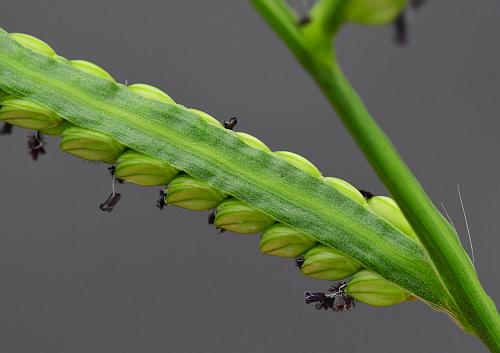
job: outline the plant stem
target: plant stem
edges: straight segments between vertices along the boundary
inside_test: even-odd
[[[255,7],[290,48],[299,61],[317,82],[328,100],[377,173],[401,208],[418,235],[430,258],[442,283],[449,293],[453,301],[451,309],[455,317],[466,330],[480,337],[492,352],[500,352],[500,317],[493,302],[484,291],[467,254],[457,239],[456,233],[427,196],[419,183],[401,158],[388,138],[374,120],[355,91],[345,78],[336,61],[329,33],[314,41],[322,44],[315,43],[314,48],[323,48],[314,51],[306,39],[293,37],[285,32],[289,28],[296,33],[298,25],[270,10],[275,0],[251,0]],[[333,14],[323,14],[320,18],[335,18]],[[334,3],[330,0],[322,1]]]

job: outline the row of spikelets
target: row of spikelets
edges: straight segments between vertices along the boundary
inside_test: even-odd
[[[303,274],[320,280],[337,281],[352,277],[348,283],[335,287],[336,291],[329,298],[331,305],[327,303],[324,295],[315,300],[313,293],[305,294],[310,303],[316,301],[319,308],[334,308],[333,300],[340,294],[347,298],[378,306],[393,305],[413,298],[410,294],[375,273],[365,269],[357,261],[338,252],[283,224],[277,223],[266,214],[186,174],[161,160],[148,156],[127,148],[107,135],[72,125],[53,112],[31,101],[14,97],[0,92],[0,120],[6,123],[60,137],[60,149],[75,156],[88,160],[102,162],[115,165],[114,177],[124,181],[145,186],[166,186],[161,202],[192,210],[213,210],[209,219],[217,228],[243,234],[262,233],[259,246],[262,253],[287,258],[298,258],[296,262]],[[324,177],[325,181],[334,188],[383,218],[408,236],[416,240],[415,234],[395,202],[387,197],[364,194],[347,182],[338,178]],[[114,80],[106,71],[94,64],[83,60],[68,60],[57,55],[51,47],[42,41],[29,35],[12,33],[10,37],[29,49],[65,62],[87,73],[109,80]],[[154,87],[143,84],[128,85],[129,90],[146,98],[172,104],[176,104],[167,94]],[[308,173],[319,178],[323,178],[319,170],[305,158],[290,152],[273,152]],[[231,131],[250,146],[271,153],[270,149],[258,139],[245,133]],[[224,128],[220,122],[202,111],[190,109],[210,124]]]

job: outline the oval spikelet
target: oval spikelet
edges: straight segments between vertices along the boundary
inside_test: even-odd
[[[84,60],[70,60],[69,63],[74,67],[89,74],[105,79],[112,81],[114,81],[113,77],[106,71],[104,69],[97,65],[91,62]]]
[[[363,206],[367,206],[367,201],[359,191],[359,190],[346,181],[345,180],[333,177],[325,177],[324,179],[326,182],[337,190],[358,203]]]
[[[187,175],[180,175],[172,180],[169,184],[166,198],[166,202],[170,205],[174,205],[180,207],[192,210],[209,210],[215,208],[222,201],[227,198],[226,194],[210,186],[205,182],[196,179]]]
[[[20,99],[9,96],[6,96],[0,102],[1,107],[0,110],[0,120],[1,120],[12,125],[35,130],[46,129],[55,127],[63,121],[58,115],[36,103],[25,99]]]
[[[76,126],[64,120],[61,123],[54,127],[42,129],[39,131],[44,134],[54,136],[60,136],[65,129]]]
[[[374,306],[389,306],[398,304],[408,300],[412,299],[412,296],[398,286],[379,275],[369,270],[362,270],[354,275],[346,287],[346,293],[357,300],[366,304]]]
[[[129,182],[144,186],[153,186],[166,185],[177,175],[178,171],[177,169],[158,159],[132,150],[124,152],[118,159],[115,172],[115,176],[120,179]]]
[[[384,196],[374,196],[368,200],[368,204],[370,209],[375,213],[390,223],[397,228],[402,232],[407,235],[411,238],[417,240],[418,238],[416,234],[411,226],[408,222],[402,211],[394,200],[388,197]]]
[[[248,145],[252,147],[256,148],[262,151],[271,152],[270,148],[257,138],[249,134],[242,132],[236,132],[236,135],[244,142]]]
[[[93,161],[100,161],[111,164],[114,164],[116,160],[123,152],[125,147],[109,136],[99,132],[77,127],[70,127],[63,131],[59,147],[64,151],[80,158]]]
[[[237,233],[248,234],[258,233],[275,222],[272,218],[241,201],[234,199],[228,199],[221,203],[217,208],[216,215],[214,223],[217,227]]]
[[[175,104],[175,101],[167,94],[161,90],[153,86],[145,84],[138,83],[127,86],[129,90],[146,98],[159,101],[164,103]]]
[[[317,245],[307,252],[304,256],[304,262],[301,267],[301,271],[303,274],[317,279],[335,281],[344,279],[352,275],[361,269],[361,265],[357,261],[342,254],[329,247],[322,245]]]
[[[308,173],[313,176],[320,177],[322,176],[320,171],[316,168],[317,167],[308,160],[302,156],[292,152],[286,151],[276,151],[275,154],[282,158],[286,160],[296,167]]]
[[[209,124],[210,124],[217,127],[223,128],[223,125],[216,119],[207,113],[203,112],[203,111],[192,108],[191,108],[188,110],[196,114],[206,122]]]
[[[260,251],[265,254],[289,258],[294,258],[302,254],[317,244],[317,242],[288,226],[278,223],[267,228],[262,235],[259,244]]]
[[[27,34],[19,33],[10,33],[9,36],[18,43],[23,46],[40,54],[46,55],[51,57],[56,55],[56,53],[48,44],[41,40],[37,38]]]

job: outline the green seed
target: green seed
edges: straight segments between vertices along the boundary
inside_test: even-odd
[[[10,124],[29,129],[38,130],[52,128],[57,126],[62,123],[63,119],[51,111],[34,102],[24,99],[19,99],[8,96],[3,98],[0,102],[2,106],[0,109],[0,120]]]
[[[344,13],[346,20],[366,25],[381,25],[393,22],[398,15],[403,10],[406,5],[406,0],[350,0],[345,8]]]
[[[124,151],[125,147],[109,136],[99,132],[77,127],[71,127],[64,130],[62,134],[62,138],[60,142],[60,149],[75,156],[88,160],[97,161],[113,164],[116,160]]]
[[[217,227],[237,233],[246,234],[258,233],[274,223],[272,218],[241,201],[234,199],[228,199],[220,204],[217,208],[216,215],[214,223]]]
[[[40,132],[41,132],[48,135],[56,136],[60,136],[65,129],[76,126],[64,120],[60,124],[56,126],[51,128],[41,129]]]
[[[299,256],[314,246],[316,242],[305,235],[286,225],[278,223],[267,228],[261,237],[259,247],[262,253],[281,257],[292,258]]]
[[[316,168],[317,167],[305,158],[297,154],[291,152],[285,151],[276,151],[278,152],[273,152],[282,158],[286,160],[296,167],[313,176],[320,177],[322,176],[320,171]]]
[[[341,179],[332,177],[325,177],[324,180],[338,191],[360,204],[360,205],[365,206],[367,205],[367,201],[359,191],[358,189],[353,186],[349,183]]]
[[[304,262],[301,267],[301,271],[303,274],[317,279],[334,281],[343,279],[352,275],[361,269],[361,265],[356,261],[340,253],[329,247],[322,245],[317,245],[307,252],[304,256]]]
[[[141,95],[142,97],[170,104],[175,104],[175,101],[167,94],[161,90],[153,86],[145,84],[138,83],[128,86],[128,89],[137,94]]]
[[[416,240],[418,238],[416,234],[399,207],[396,202],[392,199],[388,197],[384,196],[376,196],[369,199],[368,202],[369,208],[375,213],[384,219],[402,232],[407,235],[411,238]]]
[[[216,119],[210,115],[202,111],[195,109],[191,108],[190,111],[196,114],[206,122],[217,127],[223,128],[222,124]]]
[[[205,182],[196,179],[187,175],[180,175],[172,180],[169,184],[166,198],[166,202],[169,204],[192,210],[208,210],[214,208],[228,196],[220,191],[210,186]]]
[[[70,60],[69,63],[74,67],[78,69],[91,75],[112,81],[114,81],[113,77],[106,71],[104,69],[97,65],[91,62],[84,60]]]
[[[178,171],[177,169],[162,161],[156,158],[145,155],[135,151],[131,150],[125,152],[118,158],[115,173],[116,177],[125,181],[145,186],[151,186],[166,185],[177,175]]]
[[[398,286],[375,273],[368,270],[362,270],[354,275],[346,287],[346,293],[357,300],[366,304],[374,306],[388,306],[398,304],[411,299],[414,298]]]
[[[257,138],[249,134],[242,132],[236,132],[236,135],[244,142],[248,145],[252,147],[263,151],[270,152],[271,152],[270,148]]]
[[[45,42],[37,38],[27,34],[19,33],[10,33],[9,36],[14,40],[21,45],[38,53],[49,56],[55,56],[56,54],[54,50]]]

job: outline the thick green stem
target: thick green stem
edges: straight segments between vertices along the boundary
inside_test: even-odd
[[[500,352],[500,318],[494,303],[483,290],[468,256],[457,239],[456,233],[433,204],[387,137],[371,116],[357,94],[345,78],[336,61],[331,46],[331,37],[323,36],[323,44],[314,43],[314,48],[324,48],[320,50],[311,50],[311,45],[306,40],[298,38],[292,43],[289,37],[281,31],[277,31],[307,71],[312,75],[335,110],[377,173],[400,206],[419,236],[442,282],[453,300],[456,309],[455,316],[465,328],[481,338],[492,352]],[[292,27],[282,23],[283,19],[266,10],[273,0],[252,0],[254,5],[274,29],[279,22],[281,28]],[[331,18],[336,16],[324,13],[321,18]]]

